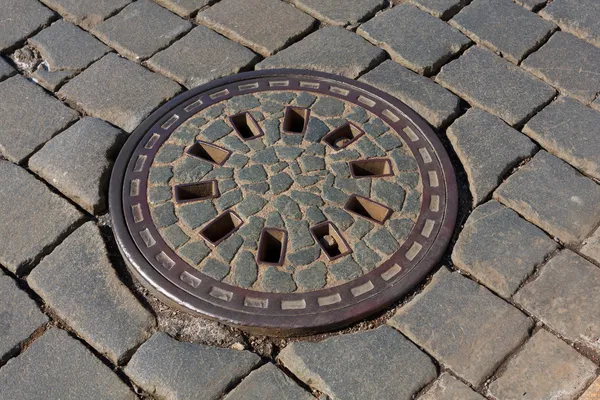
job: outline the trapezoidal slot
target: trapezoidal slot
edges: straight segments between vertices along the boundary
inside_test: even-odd
[[[287,134],[304,134],[306,130],[308,124],[310,113],[310,109],[301,107],[297,107],[287,106],[285,110],[284,119],[282,129],[283,132]]]
[[[186,184],[181,184],[174,186],[174,198],[177,203],[185,203],[207,199],[217,198],[220,195],[217,180],[209,180],[207,181],[203,181]]]
[[[255,139],[264,135],[264,133],[259,125],[255,119],[250,112],[243,112],[238,114],[228,117],[228,119],[233,128],[242,140],[246,141],[250,140]]]
[[[310,228],[311,233],[316,241],[327,256],[330,261],[337,259],[351,253],[352,251],[345,239],[344,239],[335,225],[329,221],[323,222]]]
[[[388,219],[392,212],[392,209],[368,198],[354,194],[348,199],[344,207],[345,210],[351,213],[369,220],[378,224],[383,224]]]
[[[380,158],[378,159],[358,160],[349,162],[349,166],[351,175],[355,178],[372,177],[382,177],[389,176],[393,175],[392,167],[390,159],[384,158]]]
[[[264,228],[261,233],[258,246],[257,259],[258,263],[274,265],[282,265],[284,261],[287,245],[288,235],[286,230],[274,228]]]
[[[345,148],[360,138],[365,133],[362,129],[350,122],[346,122],[326,135],[322,139],[328,146],[337,151]]]
[[[214,246],[218,245],[221,242],[238,230],[243,223],[240,217],[234,211],[227,211],[217,217],[204,228],[200,231],[200,235],[210,244]]]
[[[231,151],[207,142],[201,141],[197,141],[187,150],[187,154],[191,156],[195,157],[220,166],[224,164],[231,154]]]

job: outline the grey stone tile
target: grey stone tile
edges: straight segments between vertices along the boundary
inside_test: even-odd
[[[196,18],[198,22],[252,49],[263,56],[270,56],[308,33],[312,28],[315,22],[313,18],[291,6],[278,0],[246,0],[242,2],[235,0],[223,0],[207,10],[199,13]]]
[[[511,0],[474,0],[450,20],[450,24],[457,28],[474,41],[489,48],[510,61],[517,64],[529,53],[541,45],[557,26],[553,23],[543,19],[537,15],[516,4]]]
[[[470,2],[467,0],[408,0],[409,2],[426,11],[436,17],[446,20],[453,16],[457,12],[463,7]]]
[[[66,71],[51,71],[46,64],[42,62],[31,74],[31,79],[36,83],[51,92],[55,92],[69,79],[76,75],[76,72]]]
[[[92,222],[88,222],[63,241],[50,255],[45,257],[26,279],[30,287],[40,295],[52,310],[94,348],[116,363],[147,338],[155,323],[154,317],[138,301],[126,286],[122,284],[109,260],[105,245],[98,229]]]
[[[18,75],[10,78],[0,83],[0,121],[0,151],[4,157],[16,163],[20,163],[50,138],[65,128],[78,117],[77,113],[49,95],[39,86]]]
[[[2,387],[2,397],[6,399],[28,399],[32,400],[53,399],[76,400],[82,399],[91,400],[134,400],[138,397],[106,366],[98,359],[80,342],[57,328],[52,328],[38,339],[22,354],[18,357],[9,361],[0,371],[0,387]]]
[[[600,282],[600,269],[580,256],[569,250],[565,249],[543,266],[539,275],[536,279],[524,286],[514,297],[515,301],[549,327],[567,339],[582,347],[587,348],[600,355],[600,344],[597,339],[600,328],[600,310],[597,305],[600,301],[600,294],[597,289]]]
[[[154,0],[159,4],[177,14],[183,17],[190,17],[192,14],[208,5],[214,1],[211,0]]]
[[[561,160],[545,152],[541,151],[528,163],[504,182],[494,193],[494,198],[512,208],[527,219],[567,244],[576,244],[588,236],[591,232],[600,222],[600,216],[597,212],[597,206],[600,202],[600,186],[590,179],[582,175]]]
[[[16,73],[15,69],[7,62],[4,58],[0,57],[0,81],[4,80],[4,79],[9,77]]]
[[[26,271],[46,252],[69,233],[72,228],[82,217],[81,213],[65,200],[50,191],[46,186],[20,167],[5,161],[0,161],[0,203],[5,211],[0,216],[0,263],[14,273],[20,274]]]
[[[494,200],[478,207],[469,217],[457,241],[452,254],[452,260],[455,266],[469,273],[479,281],[504,297],[510,297],[519,287],[522,282],[533,272],[535,267],[542,264],[548,254],[557,248],[557,244],[545,235],[543,231],[521,218],[512,210],[503,206]]]
[[[75,1],[71,0],[40,0],[45,4],[59,13],[67,20],[83,27],[84,29],[89,30],[133,1],[131,0],[79,0]]]
[[[599,263],[600,263],[600,228],[598,228],[590,237],[585,240],[583,245],[580,250],[580,253],[589,258]]]
[[[268,58],[256,65],[256,69],[293,68],[299,68],[322,71],[341,75],[351,78],[356,78],[365,71],[375,66],[385,59],[385,52],[369,43],[354,33],[340,27],[326,27],[316,31],[301,41],[280,52],[276,55]]]
[[[29,168],[87,211],[93,214],[98,214],[104,211],[107,206],[108,183],[112,165],[125,138],[121,131],[98,119],[85,117],[69,128],[46,143],[44,147],[29,159]]]
[[[329,25],[337,25],[341,26],[354,25],[369,18],[386,5],[385,0],[332,0],[328,1],[314,0],[292,0],[292,3],[299,9],[324,22]]]
[[[498,367],[505,357],[517,348],[528,336],[528,332],[533,324],[527,317],[516,308],[497,297],[480,285],[457,273],[453,273],[444,267],[434,275],[431,281],[422,292],[406,305],[400,308],[396,315],[388,322],[459,376],[477,387]]]
[[[573,34],[600,47],[600,26],[597,21],[600,20],[600,8],[597,0],[553,0],[545,8],[540,11],[540,15],[555,22],[562,30]]]
[[[547,4],[547,0],[514,0],[515,2],[516,3],[526,8],[526,9],[534,11],[543,6]]]
[[[595,377],[596,366],[564,342],[544,330],[539,330],[517,355],[508,362],[506,369],[496,381],[492,382],[489,387],[489,392],[496,398],[508,399],[517,398],[527,399],[576,398]]]
[[[0,8],[2,11],[2,24],[0,27],[0,52],[3,52],[25,40],[30,35],[50,22],[54,15],[52,11],[45,7],[36,0],[0,0]]]
[[[259,278],[259,286],[263,291],[277,293],[284,293],[296,291],[296,285],[291,275],[272,266],[268,266]]]
[[[439,128],[445,125],[455,118],[459,111],[459,98],[441,86],[422,76],[413,72],[390,60],[387,60],[361,77],[360,80],[387,92],[405,103],[418,113],[434,127]]]
[[[373,398],[406,400],[411,399],[413,395],[436,377],[436,368],[427,355],[419,350],[416,346],[391,328],[385,325],[371,331],[335,336],[318,343],[304,342],[294,342],[283,349],[279,354],[278,358],[281,363],[302,381],[333,398],[354,399],[366,399]]]
[[[180,91],[179,85],[166,78],[148,71],[141,66],[111,53],[105,56],[61,88],[59,95],[81,108],[89,115],[103,119],[121,128],[127,132],[131,132],[157,107]]]
[[[421,74],[430,75],[434,73],[450,58],[468,45],[471,41],[457,30],[429,14],[410,4],[401,4],[377,16],[359,27],[357,32],[371,42],[385,49],[390,55],[393,60]]]
[[[524,135],[504,123],[501,119],[478,108],[472,108],[452,124],[447,130],[447,135],[467,174],[474,205],[479,204],[487,199],[492,192],[501,182],[507,172],[522,160],[532,155],[538,147]]]
[[[233,264],[233,271],[231,274],[231,280],[233,284],[246,288],[250,287],[256,280],[258,275],[258,268],[256,263],[254,254],[248,251],[240,251]]]
[[[473,105],[481,108],[490,113],[498,116],[511,125],[518,125],[535,113],[553,98],[556,92],[552,87],[532,76],[511,63],[501,58],[490,51],[474,45],[459,58],[444,66],[436,77],[436,81],[466,100]]]
[[[485,400],[485,398],[479,394],[475,392],[469,387],[446,372],[441,374],[439,378],[434,383],[425,394],[418,398],[420,400]]]
[[[49,321],[48,317],[41,312],[36,304],[27,294],[19,288],[14,280],[6,275],[0,274],[0,325],[2,328],[2,335],[0,338],[0,360],[4,360],[12,355],[18,349],[20,344],[26,340],[39,328]]]

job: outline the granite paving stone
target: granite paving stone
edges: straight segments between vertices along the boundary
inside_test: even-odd
[[[83,27],[84,29],[89,30],[133,1],[131,0],[45,0],[41,0],[44,4],[58,12],[67,20]]]
[[[294,275],[295,280],[300,288],[306,290],[316,290],[321,288],[325,286],[326,282],[326,276],[328,270],[326,266],[322,261],[319,261],[305,269],[296,271]]]
[[[117,400],[133,400],[138,397],[124,384],[122,380],[88,350],[85,346],[65,332],[55,327],[46,332],[29,347],[20,356],[9,361],[0,371],[0,387],[2,387],[2,397],[6,399],[29,399],[33,400],[52,399],[77,400],[81,399],[96,400],[112,399]]]
[[[543,43],[556,27],[554,23],[543,19],[534,13],[516,4],[511,0],[474,0],[449,21],[450,25],[456,27],[475,42],[489,48],[515,64],[519,63],[524,57]]]
[[[408,0],[409,2],[422,9],[428,12],[434,16],[446,20],[451,17],[463,7],[470,2],[468,0]]]
[[[248,251],[240,251],[233,264],[233,271],[231,275],[231,280],[233,284],[246,288],[250,287],[256,280],[258,275],[258,270],[254,254]]]
[[[540,11],[540,15],[545,18],[551,20],[560,26],[561,30],[571,33],[600,47],[600,28],[598,21],[600,18],[600,4],[595,0],[554,0]]]
[[[217,216],[217,212],[214,206],[211,202],[197,202],[193,203],[185,204],[177,208],[177,214],[183,223],[192,229],[196,229],[213,218]]]
[[[167,46],[175,39],[190,29],[192,24],[153,2],[149,0],[138,0],[127,6],[116,15],[97,25],[93,30],[94,34],[111,47],[116,49],[119,53],[133,60],[147,59],[159,50]]]
[[[356,78],[365,71],[370,69],[385,60],[385,52],[373,45],[354,33],[340,27],[326,27],[316,31],[299,42],[273,56],[266,59],[256,65],[256,69],[292,68],[299,68],[327,72],[345,76],[351,78]]]
[[[48,317],[41,312],[34,300],[29,297],[26,292],[21,290],[13,279],[3,274],[0,274],[0,329],[2,333],[0,340],[0,361],[4,361],[14,354],[18,349],[21,343],[25,342],[34,332],[49,321]]]
[[[257,213],[263,209],[267,202],[263,197],[256,195],[250,194],[245,196],[244,200],[237,205],[236,210],[240,215],[241,217],[246,218]]]
[[[595,111],[575,100],[565,97],[560,97],[531,119],[523,128],[523,132],[542,145],[548,151],[596,179],[600,179],[600,160],[597,156],[600,152],[600,112]]]
[[[504,60],[490,51],[477,46],[474,46],[466,51],[461,57],[444,66],[436,77],[437,82],[465,99],[473,105],[479,107],[492,114],[496,115],[512,125],[517,125],[522,123],[552,99],[556,92],[552,87],[532,76],[508,61]]]
[[[13,273],[20,274],[25,272],[58,242],[64,238],[78,222],[82,216],[79,211],[65,200],[50,191],[46,186],[25,170],[18,166],[6,161],[0,161],[0,203],[5,211],[0,216],[0,263]]]
[[[87,222],[66,239],[29,274],[27,281],[31,288],[42,297],[51,309],[83,338],[101,353],[116,363],[126,357],[131,350],[146,340],[155,324],[154,316],[144,308],[126,286],[122,284],[109,260],[105,245],[98,229],[92,222]]]
[[[125,368],[125,373],[139,386],[152,395],[164,400],[184,399],[210,400],[220,398],[233,385],[239,381],[260,363],[260,357],[249,352],[218,348],[192,343],[178,342],[165,333],[158,332],[139,348]]]
[[[347,256],[337,261],[329,267],[329,272],[332,277],[337,280],[342,282],[354,279],[360,276],[363,272],[360,266],[353,260],[351,256]]]
[[[0,81],[1,81],[11,76],[16,72],[15,70],[4,58],[0,57]]]
[[[127,132],[131,132],[157,107],[180,91],[179,85],[164,77],[148,71],[141,66],[111,53],[105,56],[69,82],[59,90],[59,95],[71,103],[82,109],[89,115],[103,119],[119,127]]]
[[[596,289],[600,283],[600,269],[572,251],[565,249],[543,266],[539,275],[536,279],[524,286],[514,297],[515,301],[549,327],[564,337],[580,346],[586,347],[600,355],[600,309],[596,306],[600,300],[600,295]]]
[[[595,46],[564,32],[556,32],[539,50],[529,56],[522,64],[522,68],[558,88],[560,92],[574,98],[586,104],[592,103],[600,92],[600,48]]]
[[[541,150],[533,159],[506,180],[494,193],[493,197],[516,211],[527,219],[567,244],[576,244],[588,236],[600,221],[600,215],[597,211],[597,205],[600,201],[600,186],[590,179],[584,176],[559,159]]]
[[[230,271],[230,266],[222,262],[212,258],[208,258],[204,264],[201,271],[208,276],[218,281],[220,281],[227,276]]]
[[[282,293],[292,292],[296,290],[296,285],[292,277],[289,273],[282,271],[273,266],[268,266],[263,273],[259,283],[262,290],[267,292]]]
[[[180,247],[186,243],[190,238],[179,226],[175,225],[171,225],[163,230],[161,234],[166,241],[169,245],[176,249]]]
[[[285,347],[278,355],[278,360],[303,382],[333,398],[354,399],[362,399],[373,398],[407,400],[436,377],[436,369],[430,358],[413,344],[393,329],[385,325],[371,331],[335,336],[320,342],[294,342]]]
[[[548,254],[557,248],[557,244],[548,237],[543,231],[519,217],[517,213],[493,200],[478,207],[469,217],[456,243],[452,256],[452,260],[455,266],[469,273],[485,285],[504,297],[511,297],[527,277],[533,273],[535,267],[543,263]]]
[[[382,0],[332,0],[328,1],[314,0],[292,0],[292,3],[299,9],[329,25],[337,25],[341,26],[354,25],[371,17],[386,5],[386,2]]]
[[[483,287],[456,272],[452,272],[444,267],[434,275],[425,289],[406,305],[400,308],[396,315],[388,322],[460,377],[477,387],[499,366],[501,362],[527,338],[532,322],[516,308],[497,297]]]
[[[210,250],[204,242],[205,241],[190,241],[181,248],[178,253],[182,255],[188,261],[195,265],[199,265],[208,255],[210,252]]]
[[[54,17],[54,13],[36,0],[0,0],[0,7],[2,11],[2,16],[0,28],[0,52],[4,52],[17,45],[38,30],[51,21]]]
[[[0,119],[2,123],[0,127],[0,151],[4,157],[13,162],[20,163],[53,136],[64,129],[78,117],[77,113],[49,95],[39,86],[18,75],[0,82]]]
[[[400,4],[368,21],[359,27],[357,32],[371,42],[381,47],[388,52],[393,60],[418,73],[428,75],[435,73],[448,59],[468,46],[470,40],[457,30],[429,14],[410,4]]]
[[[174,180],[181,183],[190,183],[199,181],[214,168],[211,164],[193,157],[188,157],[174,167],[174,170],[168,178],[167,180],[174,176]],[[166,168],[172,169],[169,167],[157,167],[155,168],[151,168],[150,173],[150,177],[155,170],[162,171]],[[159,175],[163,174],[168,175],[165,171],[159,174]],[[155,181],[152,183],[159,183]]]
[[[497,186],[501,183],[507,172],[525,158],[529,157],[537,150],[537,146],[524,135],[509,126],[499,118],[477,108],[471,108],[447,129],[447,135],[467,174],[474,207],[486,200]]]
[[[194,13],[199,10],[209,5],[214,1],[210,0],[154,0],[159,4],[177,14],[183,17],[190,17]]]
[[[581,254],[599,263],[600,263],[600,228],[598,228],[590,237],[585,240],[583,245],[580,250]]]
[[[98,214],[104,211],[107,206],[108,183],[112,165],[124,140],[122,132],[103,121],[95,118],[85,117],[46,143],[43,148],[31,157],[28,164],[31,170],[55,187],[87,211],[93,214]]]
[[[471,388],[449,374],[445,372],[438,378],[425,394],[418,398],[420,400],[486,400],[483,396],[472,390]]]
[[[575,399],[595,377],[597,368],[594,364],[564,342],[542,329],[536,333],[517,355],[508,362],[506,369],[499,378],[490,384],[489,391],[495,398],[509,399]]]
[[[246,0],[242,2],[235,0],[223,0],[206,10],[199,13],[196,18],[198,22],[249,48],[266,57],[271,55],[310,32],[316,22],[313,18],[290,5],[278,0]]]

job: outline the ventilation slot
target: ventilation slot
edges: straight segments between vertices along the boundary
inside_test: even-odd
[[[287,231],[281,229],[271,228],[267,228],[262,230],[259,242],[257,256],[257,262],[260,263],[275,265],[279,265],[283,264],[287,245]]]
[[[218,165],[223,165],[230,155],[232,155],[230,151],[210,143],[204,142],[202,141],[198,141],[188,149],[187,153],[192,156],[209,162]]]
[[[262,130],[252,115],[248,112],[244,112],[239,114],[232,116],[228,118],[232,126],[238,135],[245,141],[255,139],[264,135]]]
[[[349,165],[351,174],[354,178],[369,177],[383,177],[392,175],[392,168],[391,163],[389,159],[372,159],[368,160],[349,161]]]
[[[310,230],[314,238],[331,261],[339,258],[351,253],[351,249],[332,222],[326,221],[311,228]]]
[[[304,134],[307,128],[310,111],[308,108],[296,107],[291,107],[287,106],[285,110],[283,125],[282,129],[284,133],[291,134]]]
[[[194,183],[178,185],[174,187],[174,192],[176,203],[184,203],[201,200],[215,198],[219,196],[219,192],[217,182],[216,180],[211,180]]]
[[[391,209],[379,203],[362,196],[352,195],[345,204],[344,209],[358,216],[362,217],[379,224],[383,224],[389,217],[392,211]]]
[[[200,235],[213,246],[215,246],[235,232],[244,223],[233,211],[227,211],[219,216],[211,222],[203,229],[200,231]]]
[[[335,129],[326,135],[322,139],[328,146],[337,151],[343,149],[364,135],[364,131],[355,125],[347,121],[346,123]]]

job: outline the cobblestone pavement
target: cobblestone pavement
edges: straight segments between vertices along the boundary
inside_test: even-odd
[[[414,399],[600,399],[600,317],[600,6],[598,0],[398,0],[220,0],[0,0],[0,375],[0,399]],[[111,165],[128,134],[157,107],[183,90],[241,71],[282,67],[309,68],[356,78],[393,94],[423,116],[441,137],[458,173],[461,204],[454,240],[436,271],[403,302],[338,333],[291,339],[254,336],[220,324],[173,311],[150,295],[129,275],[112,236],[107,206],[107,189]]]

